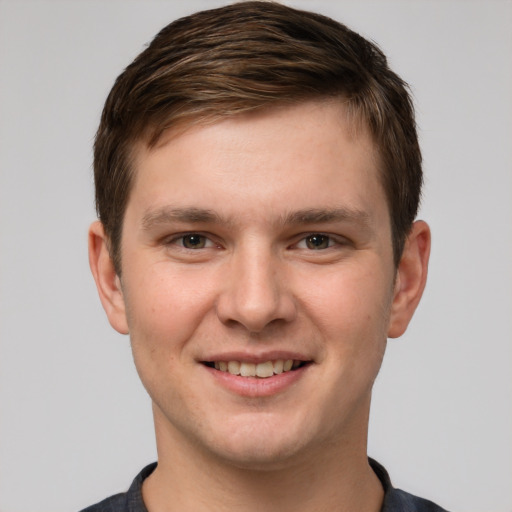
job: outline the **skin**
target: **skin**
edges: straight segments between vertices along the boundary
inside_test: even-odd
[[[229,119],[211,125],[195,127],[177,135],[169,133],[155,149],[139,148],[136,160],[136,178],[126,209],[122,238],[122,278],[116,275],[108,250],[108,242],[99,221],[90,228],[90,262],[104,308],[114,329],[130,334],[136,368],[153,402],[159,466],[144,483],[143,494],[149,511],[202,510],[380,510],[383,492],[365,457],[372,385],[381,365],[387,338],[403,334],[425,286],[430,243],[429,227],[420,220],[413,225],[398,270],[393,265],[389,211],[378,175],[378,159],[368,135],[352,131],[338,102],[313,102]],[[297,371],[266,379],[235,377],[205,366],[204,361],[236,359],[257,362],[281,358],[297,359],[307,363]]]

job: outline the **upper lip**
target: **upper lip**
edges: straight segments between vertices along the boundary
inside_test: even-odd
[[[253,352],[235,351],[210,354],[198,360],[202,362],[237,361],[257,364],[269,361],[284,360],[307,361],[311,361],[314,359],[300,352],[276,350],[257,353]]]

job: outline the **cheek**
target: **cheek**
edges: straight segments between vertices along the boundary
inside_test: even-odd
[[[175,383],[182,381],[193,363],[191,355],[191,340],[203,320],[208,299],[204,290],[192,279],[181,280],[174,272],[148,272],[144,274],[140,273],[127,285],[125,298],[132,350],[135,366],[142,382],[149,394],[156,403],[176,402],[180,404],[186,389]],[[137,275],[132,271],[131,276]]]
[[[199,278],[198,273],[186,272],[178,272],[174,269],[162,264],[142,272],[131,271],[130,276],[137,276],[125,285],[125,301],[127,308],[127,315],[132,343],[136,345],[144,345],[158,352],[180,349],[184,346],[207,314],[214,302],[211,288],[206,287],[204,278]]]
[[[379,358],[386,340],[392,296],[392,276],[380,270],[378,266],[364,265],[359,266],[355,266],[345,272],[339,270],[331,272],[303,289],[304,308],[322,332],[324,338],[329,341],[331,350],[339,353],[341,358],[346,360],[347,353],[362,355],[375,352]],[[367,268],[374,269],[367,272]]]

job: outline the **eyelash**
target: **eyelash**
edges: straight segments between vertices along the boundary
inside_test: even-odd
[[[322,251],[337,245],[347,245],[347,240],[342,237],[338,237],[320,232],[313,232],[301,236],[301,238],[289,247],[300,249],[307,249],[311,251]],[[182,249],[194,251],[201,249],[207,249],[213,247],[220,247],[220,245],[211,240],[208,236],[198,232],[191,232],[189,233],[181,234],[166,242],[167,245],[176,245]],[[187,247],[185,240],[188,238],[190,242],[195,237],[199,238],[197,245],[203,245],[199,247]],[[323,247],[320,246],[327,243],[327,246]],[[300,247],[301,243],[305,246]]]
[[[317,233],[311,233],[304,236],[295,245],[295,247],[308,249],[312,251],[320,251],[325,250],[337,245],[345,245],[347,241],[342,241],[341,237],[335,237],[335,236],[319,232]],[[321,248],[322,243],[327,243],[327,246]],[[297,247],[304,242],[305,247]],[[310,242],[312,246],[308,245],[308,242]]]
[[[173,237],[173,238],[165,243],[168,245],[176,245],[181,248],[187,250],[195,250],[213,247],[216,245],[209,237],[201,233],[195,232],[190,232]],[[188,247],[185,245],[185,241],[188,237],[190,239],[194,237],[198,237],[199,241],[204,243],[207,246],[197,247]]]

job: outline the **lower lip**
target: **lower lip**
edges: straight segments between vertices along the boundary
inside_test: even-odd
[[[305,374],[310,366],[309,364],[290,371],[286,372],[266,378],[248,377],[244,377],[217,370],[206,366],[203,366],[219,384],[228,390],[238,395],[246,397],[268,397],[282,392],[289,388],[302,378]]]

